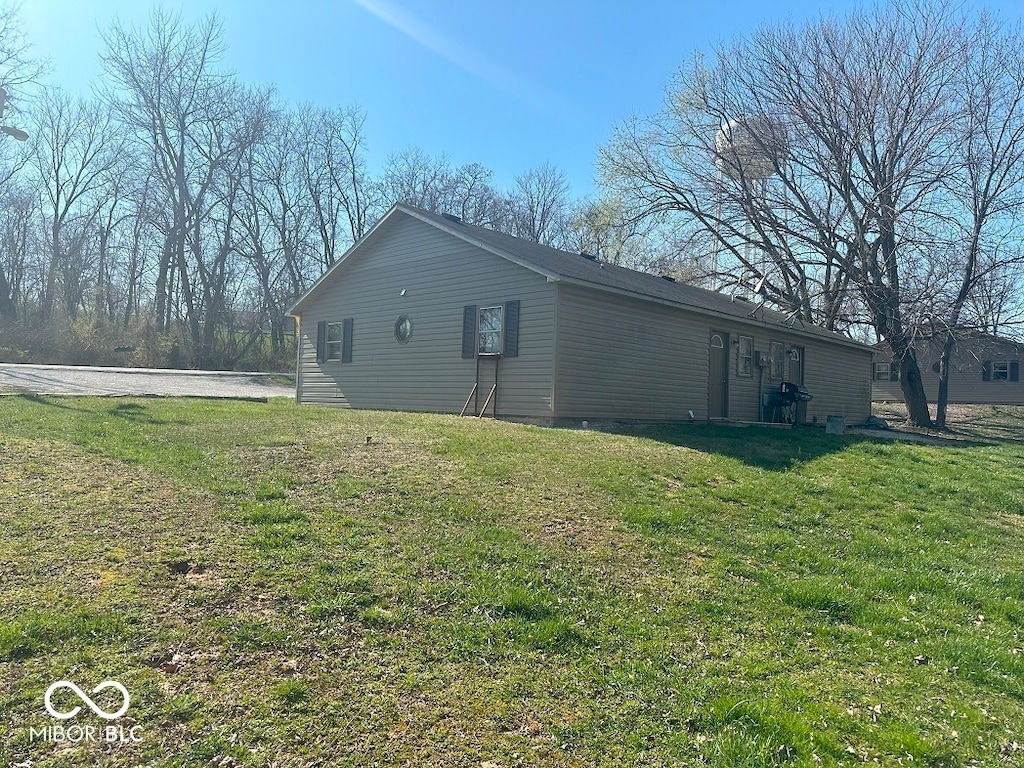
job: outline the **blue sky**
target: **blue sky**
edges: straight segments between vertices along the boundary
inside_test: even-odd
[[[741,0],[718,3],[569,0],[299,0],[268,2],[261,0],[186,1],[164,5],[192,21],[215,11],[223,21],[227,48],[224,65],[250,85],[275,85],[283,100],[326,105],[358,104],[366,111],[370,167],[377,170],[391,153],[416,145],[431,154],[447,153],[455,164],[478,162],[493,170],[498,187],[508,187],[515,175],[547,161],[566,171],[574,197],[592,194],[596,152],[617,124],[635,114],[646,115],[658,109],[672,73],[697,50],[705,50],[770,23],[788,19],[799,21],[830,12],[842,14],[856,4],[845,0],[827,5],[799,0],[762,3]],[[35,56],[51,60],[47,81],[84,95],[100,73],[100,33],[115,17],[128,24],[145,24],[152,5],[140,0],[26,0],[20,11]],[[1021,19],[1022,0],[997,0],[987,5],[1013,20]]]

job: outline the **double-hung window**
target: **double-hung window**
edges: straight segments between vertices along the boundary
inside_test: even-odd
[[[752,337],[740,335],[738,338],[738,351],[737,374],[740,376],[752,376],[753,366],[753,361],[754,341]]]
[[[478,329],[478,354],[483,355],[500,355],[502,351],[503,325],[503,306],[498,306],[481,308],[479,312]]]
[[[982,381],[1019,382],[1020,378],[1020,360],[987,360],[982,362]]]
[[[326,350],[326,360],[331,361],[340,361],[342,357],[344,334],[344,326],[342,322],[329,322],[327,325]]]
[[[779,381],[783,381],[785,374],[785,364],[786,360],[785,351],[785,345],[780,342],[771,341],[770,344],[770,358],[771,366],[770,370],[771,374],[770,378]]]
[[[317,322],[316,345],[316,359],[317,363],[333,362],[352,363],[352,355],[353,319],[349,318],[339,322],[329,322],[325,320]]]

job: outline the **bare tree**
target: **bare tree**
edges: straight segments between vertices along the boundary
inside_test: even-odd
[[[569,185],[564,173],[549,163],[545,163],[516,177],[513,191],[511,195],[512,225],[512,234],[547,245],[561,245],[565,237],[569,214]]]
[[[155,317],[158,329],[167,332],[178,319],[184,324],[194,365],[211,365],[218,326],[226,320],[228,284],[232,274],[228,264],[234,252],[232,233],[241,179],[241,155],[262,128],[262,96],[241,89],[232,78],[215,67],[221,53],[222,31],[216,16],[187,27],[177,18],[156,10],[145,29],[127,29],[116,22],[104,37],[107,48],[104,63],[109,80],[106,96],[133,137],[141,154],[151,160],[152,174],[167,205],[167,214],[153,223],[163,231],[164,238],[157,265],[155,288]]]
[[[142,153],[149,157],[169,207],[170,218],[156,276],[155,316],[158,330],[169,330],[173,314],[172,297],[175,273],[188,311],[193,309],[187,251],[189,234],[206,208],[205,198],[224,156],[207,154],[218,149],[216,141],[209,141],[226,109],[220,98],[226,76],[213,68],[221,53],[222,28],[216,16],[186,28],[179,18],[155,10],[146,29],[132,29],[115,22],[103,38],[107,49],[103,59],[108,81],[105,94],[125,126],[133,134]],[[189,317],[195,331],[199,319],[192,310]]]
[[[468,223],[506,231],[509,227],[508,202],[492,185],[493,172],[477,163],[453,167],[447,155],[431,157],[418,147],[390,156],[380,183],[380,198],[385,207],[400,202],[435,212],[455,215]]]
[[[652,218],[642,219],[632,219],[627,216],[622,201],[613,197],[580,202],[571,211],[563,246],[572,251],[591,254],[601,261],[644,271],[658,271],[667,274],[672,268],[667,250],[654,247],[658,237],[656,222]]]
[[[322,269],[316,242],[323,234],[321,217],[326,208],[310,198],[309,136],[304,131],[305,121],[302,116],[283,109],[268,110],[268,127],[261,141],[252,144],[244,158],[243,177],[244,198],[238,214],[241,253],[249,263],[256,282],[252,303],[256,314],[270,323],[272,354],[279,355],[285,351],[285,312],[290,303],[312,282]]]
[[[322,248],[322,268],[326,269],[338,257],[339,245],[342,250],[363,235],[371,222],[370,218],[376,207],[370,182],[367,175],[365,159],[364,113],[356,106],[334,109],[316,109],[306,105],[300,110],[299,127],[300,151],[307,193],[312,204]]]
[[[1024,202],[1024,37],[1015,32],[1006,33],[997,21],[984,14],[973,31],[965,62],[958,71],[964,98],[959,124],[961,162],[956,163],[946,183],[949,194],[949,223],[952,233],[947,251],[953,259],[951,280],[946,301],[933,307],[932,322],[937,329],[941,345],[935,427],[945,429],[950,361],[957,339],[964,331],[975,333],[983,318],[969,316],[972,298],[983,292],[990,296],[1005,292],[1010,285],[1019,290],[1020,282],[1007,280],[1024,262],[1024,217],[1020,212]]]
[[[112,150],[115,136],[108,111],[99,103],[73,99],[58,90],[44,91],[34,113],[35,152],[34,165],[43,194],[48,266],[40,302],[40,315],[43,322],[50,320],[59,292],[63,295],[65,312],[73,318],[81,304],[87,287],[83,281],[89,269],[85,265],[87,241],[99,211],[97,196],[106,195],[107,173],[114,164],[116,155]]]
[[[386,207],[398,202],[436,212],[447,212],[446,194],[451,173],[451,164],[447,156],[431,157],[420,148],[414,147],[389,157],[380,183],[382,200]]]
[[[967,312],[978,332],[996,336],[1003,335],[1019,338],[1024,327],[1024,264],[1005,264],[991,271],[987,270],[977,281],[968,301]]]
[[[500,230],[507,227],[508,208],[506,202],[492,184],[493,172],[477,162],[455,167],[447,174],[444,190],[444,209],[468,223]]]
[[[9,185],[0,189],[0,322],[12,323],[18,319],[18,305],[25,302],[29,252],[33,242],[32,223],[36,218],[38,211],[37,197],[33,190]]]
[[[966,162],[964,124],[966,94],[962,72],[979,38],[1003,35],[1001,28],[967,23],[952,4],[917,5],[898,1],[888,8],[854,13],[844,20],[824,19],[799,28],[789,25],[762,28],[747,39],[719,51],[711,63],[697,57],[672,83],[664,111],[650,120],[623,125],[600,157],[605,183],[631,204],[633,216],[680,214],[730,272],[756,284],[765,300],[790,313],[793,322],[812,322],[838,330],[862,320],[872,326],[899,365],[901,385],[912,423],[930,427],[930,416],[913,344],[923,321],[948,274],[935,260],[950,242],[951,184]]]
[[[0,122],[15,128],[24,115],[20,107],[27,88],[36,84],[43,70],[43,65],[31,58],[16,6],[4,3],[0,8],[0,118]],[[0,135],[0,188],[4,187],[16,177],[29,160],[30,154],[27,148],[6,135]]]
[[[44,70],[43,65],[32,57],[29,52],[30,46],[26,39],[16,5],[9,3],[5,3],[0,6],[0,82],[9,92],[16,88],[36,82]]]

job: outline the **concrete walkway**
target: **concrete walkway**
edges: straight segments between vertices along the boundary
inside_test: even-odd
[[[128,395],[147,395],[243,398],[294,397],[294,387],[277,383],[267,373],[100,367],[84,366],[32,365],[0,363],[0,393],[22,392],[40,394],[95,395],[105,396]]]

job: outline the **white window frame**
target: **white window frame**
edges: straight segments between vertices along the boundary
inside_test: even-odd
[[[477,348],[479,356],[492,356],[501,355],[503,350],[504,326],[504,308],[501,304],[496,306],[481,307],[478,312],[477,323]],[[489,320],[487,329],[484,326],[485,318]],[[492,322],[496,314],[497,323]]]
[[[874,362],[873,381],[889,381],[891,376],[891,363],[887,362]],[[880,375],[883,365],[884,367],[884,374]]]
[[[738,335],[738,342],[737,376],[752,377],[753,373],[754,341],[753,336]]]
[[[1008,382],[1010,379],[1010,365],[1008,360],[993,360],[991,364],[991,381],[997,381]]]
[[[344,322],[328,322],[326,327],[325,356],[325,361],[335,361],[340,362],[342,359],[344,340]],[[336,331],[337,338],[333,338],[332,333]]]
[[[786,362],[785,343],[776,341],[769,341],[770,361],[770,378],[771,380],[784,381],[786,373]]]

